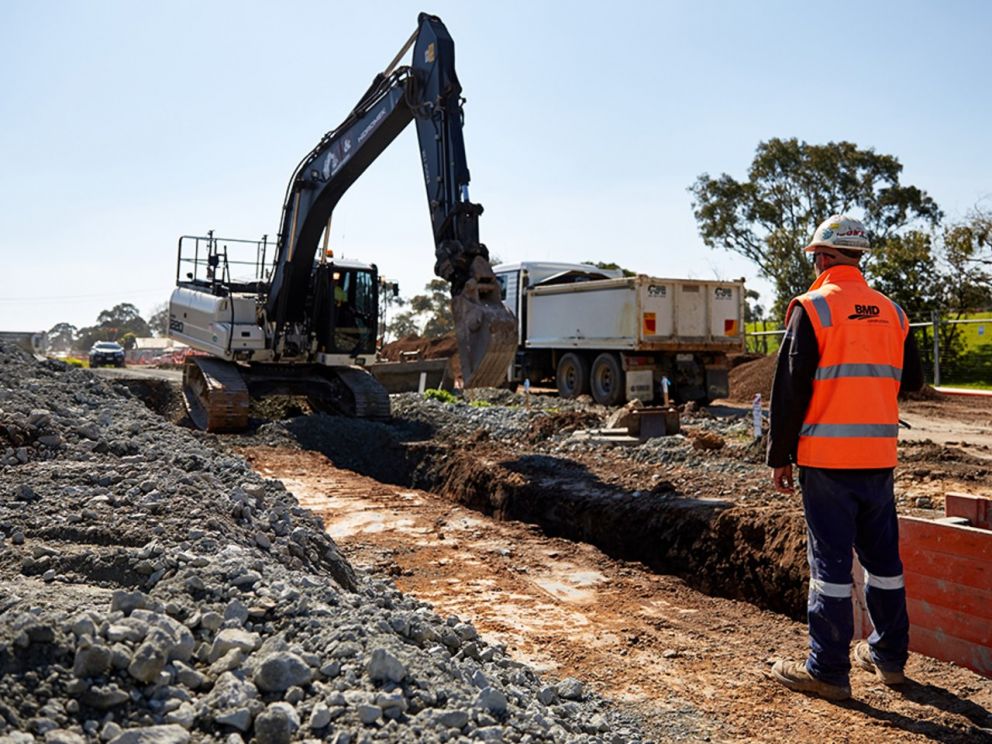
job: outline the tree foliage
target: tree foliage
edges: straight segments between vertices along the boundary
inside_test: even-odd
[[[49,348],[55,351],[68,351],[72,349],[75,341],[76,335],[78,330],[76,326],[66,322],[56,323],[47,333]]]
[[[149,319],[148,324],[151,334],[157,337],[164,337],[168,335],[169,317],[169,308],[168,303],[163,303],[154,309],[153,313]]]
[[[95,325],[79,329],[75,342],[75,349],[86,350],[98,341],[119,341],[127,334],[131,334],[135,337],[146,337],[150,335],[149,325],[141,316],[139,310],[131,303],[121,303],[108,310],[104,310],[99,314]]]
[[[776,297],[772,315],[781,315],[790,298],[806,290],[815,276],[803,249],[819,222],[834,213],[854,213],[866,224],[874,247],[881,247],[900,232],[915,225],[936,226],[943,216],[933,199],[917,187],[900,184],[902,166],[894,156],[876,153],[873,149],[860,149],[851,142],[832,142],[820,146],[793,139],[774,138],[759,144],[745,181],[738,181],[726,173],[716,178],[703,173],[689,189],[700,234],[707,246],[737,252],[755,263],[761,275],[773,281]]]
[[[454,323],[451,308],[451,300],[448,283],[441,279],[435,279],[425,285],[424,293],[414,296],[410,301],[410,306],[413,314],[427,317],[422,332],[423,337],[432,338],[444,336],[454,331]]]
[[[622,266],[614,262],[592,261],[583,261],[580,263],[592,265],[600,269],[607,270],[617,270],[621,271],[623,276],[626,277],[635,276],[637,273]]]

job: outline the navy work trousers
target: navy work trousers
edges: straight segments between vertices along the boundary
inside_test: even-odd
[[[831,684],[848,685],[850,669],[849,649],[853,634],[852,581],[852,546],[865,571],[866,605],[875,630],[869,639],[873,659],[878,667],[887,671],[903,670],[908,654],[908,622],[902,564],[898,553],[898,524],[894,502],[892,469],[845,470],[802,467],[799,475],[808,531],[808,557],[810,569],[808,608],[810,652],[805,666],[812,676]]]

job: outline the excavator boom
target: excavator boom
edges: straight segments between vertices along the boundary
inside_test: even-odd
[[[416,124],[435,245],[435,273],[450,283],[454,318],[464,385],[469,387],[497,385],[504,381],[517,346],[516,321],[500,299],[499,287],[491,269],[488,250],[479,240],[478,219],[484,208],[468,200],[469,173],[463,138],[462,90],[454,68],[454,43],[438,17],[421,13],[417,30],[404,49],[413,44],[413,60],[410,66],[395,67],[395,62],[377,76],[357,106],[339,126],[326,134],[296,168],[287,189],[273,275],[265,305],[266,320],[274,326],[273,347],[276,355],[289,353],[286,342],[288,328],[309,327],[308,302],[313,263],[321,237],[341,196],[411,121]]]

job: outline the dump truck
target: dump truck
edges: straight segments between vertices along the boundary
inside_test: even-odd
[[[524,262],[494,266],[503,301],[518,320],[518,351],[506,377],[509,383],[553,381],[560,395],[566,399],[589,393],[601,405],[616,405],[635,398],[647,402],[662,401],[666,392],[674,402],[696,401],[706,403],[728,395],[729,354],[743,351],[744,279],[731,281],[664,278],[643,275],[623,276],[621,272],[584,264]]]

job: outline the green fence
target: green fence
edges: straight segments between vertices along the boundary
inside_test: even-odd
[[[992,388],[992,310],[941,316],[911,324],[923,364],[928,383],[942,386]],[[745,325],[745,348],[750,353],[770,354],[777,353],[783,331],[781,323],[766,321],[757,321]]]

